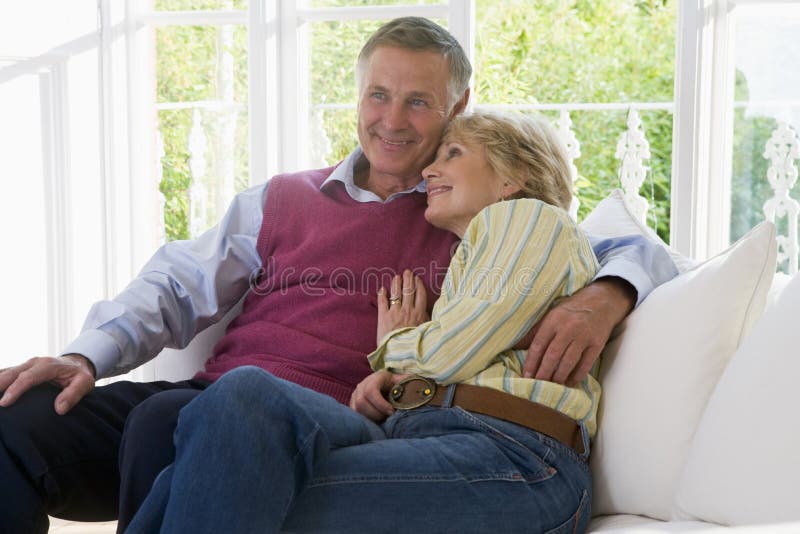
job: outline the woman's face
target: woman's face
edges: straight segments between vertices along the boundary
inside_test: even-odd
[[[517,191],[516,187],[504,184],[491,168],[486,160],[484,147],[478,145],[470,144],[456,140],[451,140],[443,143],[439,148],[434,162],[421,171],[427,182],[427,198],[428,206],[425,212],[425,218],[433,225],[450,231],[462,237],[469,223],[481,209]]]

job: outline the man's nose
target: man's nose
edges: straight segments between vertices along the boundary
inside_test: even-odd
[[[404,102],[398,101],[393,101],[388,107],[384,116],[384,123],[387,128],[388,129],[393,131],[405,129],[408,124],[408,119],[407,108]]]

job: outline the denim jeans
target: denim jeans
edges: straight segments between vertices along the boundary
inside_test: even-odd
[[[427,407],[397,412],[379,426],[331,398],[274,377],[257,368],[243,367],[223,376],[181,411],[175,436],[176,460],[157,477],[151,492],[128,529],[128,533],[177,532],[207,533],[336,532],[394,533],[403,532],[500,532],[553,533],[585,531],[590,517],[591,477],[588,465],[575,451],[548,437],[518,425],[451,407]]]

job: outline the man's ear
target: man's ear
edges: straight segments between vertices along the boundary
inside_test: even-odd
[[[451,119],[464,112],[466,108],[469,101],[470,93],[470,89],[468,86],[463,96],[454,106],[450,114],[450,119]]]

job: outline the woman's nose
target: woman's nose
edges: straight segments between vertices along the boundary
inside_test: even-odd
[[[423,178],[427,179],[437,177],[439,174],[435,163],[432,163],[426,167],[422,170],[422,174]]]

